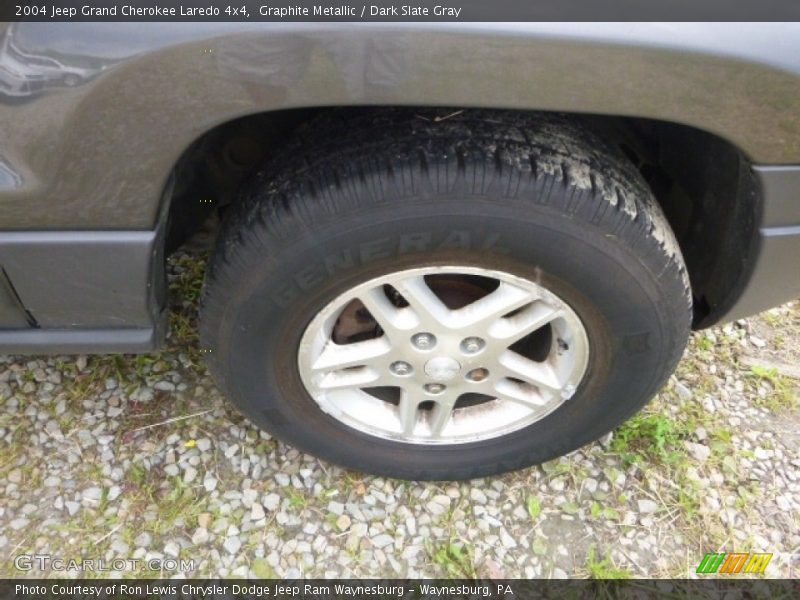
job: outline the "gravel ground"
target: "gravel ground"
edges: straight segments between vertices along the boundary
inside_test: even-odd
[[[766,575],[783,578],[800,572],[800,411],[797,400],[800,358],[800,302],[791,303],[754,318],[695,334],[675,376],[646,410],[604,440],[556,461],[501,477],[448,484],[401,482],[345,470],[301,453],[260,432],[228,405],[207,374],[195,335],[196,307],[204,261],[184,253],[169,260],[173,305],[169,346],[163,353],[135,356],[0,357],[0,557],[0,576],[77,575],[49,570],[18,571],[12,559],[22,554],[42,553],[65,559],[176,558],[194,560],[194,569],[150,573],[156,576],[297,576],[680,577],[691,576],[705,552],[762,551],[775,553]],[[97,576],[132,575],[114,570]]]

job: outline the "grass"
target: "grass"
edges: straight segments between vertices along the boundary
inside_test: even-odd
[[[302,492],[297,490],[291,489],[289,492],[289,504],[290,508],[303,511],[308,505],[309,500]]]
[[[535,497],[532,496],[527,499],[526,505],[528,513],[533,520],[536,521],[541,513],[541,505],[539,500]]]
[[[798,405],[798,399],[794,385],[791,379],[781,374],[777,369],[754,365],[745,376],[751,380],[762,383],[766,383],[770,388],[764,397],[757,393],[754,396],[754,403],[759,406],[763,406],[774,412],[778,412],[788,409],[796,409]]]
[[[695,344],[699,351],[708,352],[713,351],[715,343],[712,339],[705,335],[701,335],[697,337]]]
[[[679,531],[689,548],[719,547],[736,538],[736,527],[710,515],[715,512],[706,509],[709,480],[715,478],[711,489],[718,491],[720,499],[734,495],[736,509],[742,514],[752,515],[757,497],[741,486],[743,473],[739,461],[748,454],[740,447],[739,430],[730,424],[730,413],[726,409],[708,410],[704,402],[711,397],[719,404],[721,383],[725,379],[743,379],[748,396],[756,398],[755,388],[760,384],[782,392],[786,383],[777,372],[746,373],[736,369],[738,355],[744,347],[739,343],[745,332],[734,328],[727,333],[720,331],[695,334],[690,341],[689,350],[679,366],[676,376],[689,388],[691,396],[679,395],[675,385],[669,384],[650,405],[616,430],[609,449],[611,455],[618,457],[629,478],[624,487],[636,498],[641,494],[652,497],[652,490],[658,490],[658,499],[672,530]],[[613,567],[595,554],[587,558],[592,576],[615,575]],[[694,458],[686,442],[708,446],[710,451],[707,459]],[[677,563],[663,572],[672,576],[684,576],[688,567]],[[613,467],[606,467],[607,477],[613,482],[617,474]],[[617,504],[624,505],[629,498],[616,497]],[[601,507],[590,508],[592,516],[598,515]],[[609,520],[604,507],[601,515]]]
[[[250,566],[250,567],[257,578],[264,579],[269,579],[278,578],[274,570],[267,561],[265,558],[254,558]]]
[[[657,462],[664,464],[673,464],[683,459],[685,454],[680,444],[682,439],[688,437],[689,433],[681,422],[662,414],[648,413],[639,413],[629,420],[616,430],[611,445],[611,450],[619,454],[626,463]]]
[[[184,304],[196,305],[200,298],[208,255],[208,251],[198,255],[179,255],[173,259],[180,273],[170,281],[170,291],[174,292],[174,296],[182,300]]]
[[[429,543],[427,545],[432,562],[442,568],[448,577],[457,578],[468,578],[472,579],[477,578],[477,571],[474,559],[474,551],[472,547],[464,542],[450,540],[446,542],[434,545]]]
[[[628,579],[632,578],[632,573],[626,569],[616,566],[610,558],[606,557],[601,557],[598,555],[595,547],[591,546],[588,553],[586,567],[590,578],[595,579]]]
[[[616,566],[610,558],[602,558],[597,556],[594,546],[589,551],[589,555],[586,561],[586,568],[589,573],[589,577],[593,579],[631,579],[633,576],[630,571]]]

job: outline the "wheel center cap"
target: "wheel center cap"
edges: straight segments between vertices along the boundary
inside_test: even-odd
[[[446,381],[455,377],[461,369],[461,365],[454,359],[449,357],[436,357],[429,360],[425,365],[424,370],[428,376],[437,381]]]

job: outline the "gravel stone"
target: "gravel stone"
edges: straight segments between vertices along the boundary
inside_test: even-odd
[[[275,511],[279,507],[281,499],[279,495],[275,493],[270,493],[265,496],[263,501],[263,505],[266,510],[271,511]]]
[[[207,529],[203,527],[198,527],[194,532],[191,539],[193,545],[199,545],[207,543],[210,539],[210,535]]]
[[[393,537],[387,534],[381,534],[371,539],[372,544],[377,548],[383,548],[393,543],[394,539]]]
[[[643,514],[647,514],[656,512],[660,506],[655,502],[648,499],[642,499],[637,501],[638,511]]]
[[[245,508],[249,508],[256,500],[258,496],[258,492],[253,489],[248,489],[243,492],[241,499],[242,503]]]
[[[689,388],[678,380],[675,384],[675,389],[678,395],[683,399],[687,399],[691,398],[693,394]]]
[[[500,528],[500,540],[503,547],[508,549],[512,549],[517,547],[517,542],[508,532],[505,528]]]
[[[440,494],[435,496],[426,506],[431,513],[435,515],[441,515],[448,511],[450,507],[451,499],[445,495]]]
[[[101,488],[97,487],[90,487],[84,491],[82,496],[84,504],[99,504],[100,500],[102,496],[102,492]]]
[[[264,508],[261,504],[255,502],[251,504],[251,508],[250,517],[252,521],[258,521],[265,518],[266,516]]]
[[[12,530],[19,530],[25,528],[30,522],[28,518],[21,517],[11,521],[9,524]]]
[[[685,445],[694,459],[700,462],[705,462],[709,458],[711,454],[711,450],[709,447],[702,444],[698,444],[693,442],[685,442]]]
[[[766,460],[772,458],[772,453],[760,447],[756,447],[753,452],[756,458],[760,460]]]
[[[224,549],[230,554],[236,554],[241,547],[241,542],[237,536],[230,536],[225,539],[223,545]]]
[[[478,504],[482,505],[487,503],[487,496],[483,491],[476,487],[475,487],[470,490],[470,496],[471,500]]]
[[[122,488],[118,485],[112,485],[109,489],[107,499],[110,502],[112,502],[118,498],[122,493]]]
[[[184,482],[188,484],[194,481],[197,475],[197,470],[190,465],[185,468],[183,478]]]
[[[345,531],[350,527],[351,523],[351,519],[347,514],[342,514],[337,518],[336,523],[337,528],[341,531]]]

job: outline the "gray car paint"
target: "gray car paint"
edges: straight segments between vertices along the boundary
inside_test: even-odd
[[[82,338],[72,349],[146,349],[159,340],[155,334],[142,341],[141,331],[160,329],[164,302],[154,293],[159,259],[157,236],[164,193],[173,166],[192,141],[218,124],[252,113],[309,106],[381,104],[479,106],[582,112],[646,117],[688,124],[716,134],[734,143],[757,165],[764,190],[764,211],[759,252],[749,284],[726,317],[735,318],[800,295],[800,273],[790,265],[777,266],[772,258],[800,252],[800,204],[796,182],[800,157],[800,23],[492,23],[488,24],[148,23],[13,23],[1,28],[0,86],[0,260],[22,303],[38,322],[40,342],[10,342],[13,330],[0,331],[0,347],[21,351],[48,348],[47,331],[58,329]],[[119,332],[119,343],[92,345],[81,333],[108,329]],[[82,76],[61,81],[53,61]],[[33,232],[26,249],[17,232]],[[46,231],[60,231],[49,240]]]

